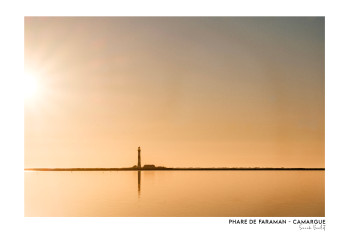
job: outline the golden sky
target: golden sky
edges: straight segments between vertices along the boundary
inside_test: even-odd
[[[142,146],[142,163],[176,167],[324,167],[325,82],[324,17],[256,17],[183,18],[105,17],[25,17],[25,39],[24,68],[26,76],[31,75],[36,82],[34,90],[25,100],[24,132],[25,150],[25,167],[125,167],[137,164],[137,147]]]

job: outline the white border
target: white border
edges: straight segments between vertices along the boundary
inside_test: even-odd
[[[1,17],[1,36],[0,101],[1,105],[0,126],[1,186],[1,228],[1,232],[109,232],[140,231],[151,230],[155,232],[202,231],[210,232],[214,231],[221,232],[246,232],[252,230],[275,232],[291,232],[300,231],[293,228],[280,228],[276,225],[256,228],[252,225],[248,226],[228,225],[228,218],[23,218],[23,104],[20,85],[23,65],[23,15],[30,15],[77,15],[100,16],[104,15],[137,16],[239,16],[326,16],[326,211],[327,231],[334,232],[345,232],[349,206],[348,195],[347,165],[349,161],[349,103],[349,52],[348,8],[343,1],[332,1],[328,4],[323,1],[220,1],[138,1],[54,1],[41,1],[7,1],[6,6],[2,2]]]

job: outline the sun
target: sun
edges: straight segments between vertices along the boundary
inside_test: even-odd
[[[24,97],[25,99],[29,99],[34,98],[38,91],[38,82],[37,77],[36,77],[31,74],[24,74],[23,83]]]

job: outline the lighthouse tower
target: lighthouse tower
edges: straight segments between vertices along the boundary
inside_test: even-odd
[[[138,169],[141,169],[141,150],[139,146],[138,149]]]

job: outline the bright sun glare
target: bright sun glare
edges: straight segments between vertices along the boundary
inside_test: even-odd
[[[37,78],[30,74],[25,74],[24,77],[23,89],[24,91],[24,98],[27,99],[34,97],[37,92],[38,88]]]

